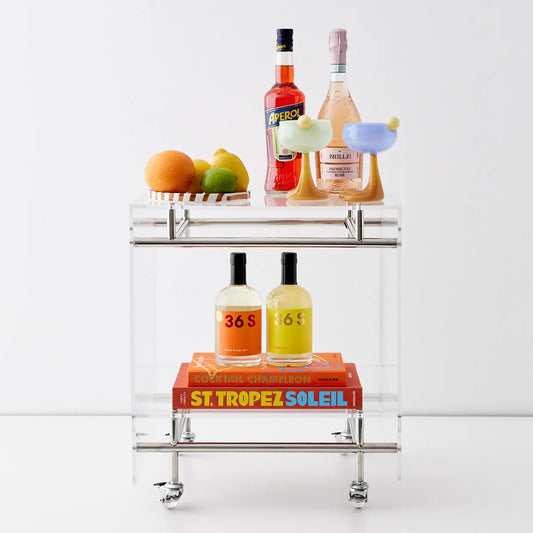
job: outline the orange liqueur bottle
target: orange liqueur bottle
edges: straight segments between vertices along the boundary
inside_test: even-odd
[[[362,154],[348,149],[342,138],[343,127],[345,123],[360,123],[361,119],[358,111],[352,99],[346,83],[346,56],[347,44],[346,29],[335,29],[330,32],[329,42],[331,69],[331,79],[327,95],[318,116],[319,119],[327,119],[331,121],[333,135],[330,144],[315,154],[317,183],[319,188],[335,194],[351,189],[362,189]]]
[[[265,193],[281,193],[289,191],[297,186],[301,167],[301,154],[289,150],[280,144],[278,138],[278,130],[279,122],[286,120],[297,120],[304,112],[305,96],[294,83],[293,48],[293,29],[277,29],[277,38],[276,82],[266,94],[264,100],[266,128],[267,162],[267,174],[265,184]]]

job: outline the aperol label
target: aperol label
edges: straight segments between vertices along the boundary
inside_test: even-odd
[[[265,111],[266,127],[269,129],[277,127],[281,121],[290,120],[296,120],[304,114],[304,101],[291,105],[268,109]]]
[[[297,157],[297,153],[283,146],[280,142],[278,136],[279,123],[288,120],[296,120],[304,114],[304,101],[299,103],[275,108],[267,109],[265,115],[267,134],[270,138],[269,147],[272,151],[272,155],[279,161],[292,161]]]
[[[220,355],[229,356],[248,356],[260,354],[262,352],[261,339],[261,308],[250,311],[236,311],[216,310],[216,326],[218,329],[218,350]]]

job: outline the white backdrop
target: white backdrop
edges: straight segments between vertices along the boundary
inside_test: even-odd
[[[251,174],[253,194],[262,193],[265,166],[262,95],[273,84],[275,29],[283,26],[295,28],[296,83],[306,93],[308,113],[316,117],[329,81],[327,40],[330,28],[347,27],[349,84],[364,121],[381,121],[395,113],[402,121],[398,144],[380,159],[387,194],[401,200],[404,208],[403,335],[403,401],[405,414],[533,414],[532,381],[533,238],[529,222],[533,189],[530,157],[532,136],[531,9],[526,1],[370,2],[359,1],[255,2],[100,1],[0,2],[0,151],[2,260],[0,264],[0,413],[127,413],[129,408],[129,308],[128,203],[144,191],[143,168],[149,156],[164,149],[177,149],[208,160],[219,146],[241,155]]]

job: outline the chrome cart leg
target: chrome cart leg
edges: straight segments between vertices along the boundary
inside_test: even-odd
[[[183,442],[190,443],[194,442],[195,438],[195,434],[191,430],[191,419],[190,414],[188,415],[185,422],[185,428],[182,437]]]
[[[156,483],[156,486],[159,486],[160,496],[160,501],[166,509],[175,509],[183,493],[184,489],[183,483],[179,482],[179,455],[177,451],[176,452],[172,451],[170,454],[171,460],[171,480],[167,482]],[[173,414],[171,418],[171,433],[170,437],[171,443],[174,447],[178,443],[183,430],[184,420],[183,418],[178,418]]]
[[[356,458],[355,479],[351,484],[349,490],[349,500],[355,508],[361,508],[368,502],[368,485],[364,480],[364,452],[356,452]],[[349,419],[352,430],[355,444],[362,446],[364,443],[364,418],[362,410],[357,412],[355,419]]]

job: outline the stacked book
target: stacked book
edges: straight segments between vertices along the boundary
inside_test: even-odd
[[[173,387],[172,402],[173,409],[344,409],[362,409],[362,388],[354,363],[344,363],[340,353],[315,353],[311,364],[305,367],[280,367],[263,364],[253,367],[224,367],[216,365],[214,353],[194,353],[191,363],[182,363]]]

